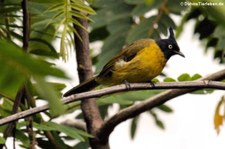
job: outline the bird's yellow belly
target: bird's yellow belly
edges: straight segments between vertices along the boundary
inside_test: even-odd
[[[106,80],[103,81],[104,83],[109,84],[114,84],[123,83],[125,80],[131,83],[145,82],[150,81],[161,73],[166,63],[166,60],[163,53],[162,53],[160,49],[157,45],[151,44],[151,46],[147,47],[139,52],[131,61],[126,62],[122,61],[117,64],[115,64],[114,69],[112,72],[112,76]]]

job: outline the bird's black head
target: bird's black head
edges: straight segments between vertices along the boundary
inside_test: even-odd
[[[169,31],[170,34],[168,39],[162,39],[156,40],[156,42],[159,46],[163,52],[167,60],[169,60],[170,57],[177,54],[183,57],[185,57],[183,53],[181,52],[179,47],[176,41],[173,31],[173,30],[170,26]]]

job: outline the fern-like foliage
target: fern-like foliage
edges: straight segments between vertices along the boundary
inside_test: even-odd
[[[92,8],[85,4],[85,2],[81,0],[63,0],[63,1],[56,3],[52,5],[42,14],[40,15],[50,14],[51,17],[46,20],[44,20],[45,26],[46,27],[53,24],[58,32],[57,34],[60,36],[60,54],[63,58],[65,61],[67,58],[68,52],[74,44],[74,38],[73,34],[81,40],[80,36],[77,31],[74,27],[74,25],[78,26],[84,29],[84,30],[88,30],[86,28],[81,25],[77,19],[78,18],[86,19],[91,20],[87,15],[91,15],[95,14],[95,12]]]

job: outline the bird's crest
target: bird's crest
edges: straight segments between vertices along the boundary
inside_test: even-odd
[[[169,27],[169,32],[170,36],[169,34],[169,39],[177,41],[175,39],[174,33],[172,27]]]
[[[168,39],[172,41],[173,42],[178,46],[177,42],[176,41],[174,33],[172,27],[169,27],[169,34],[170,34]]]

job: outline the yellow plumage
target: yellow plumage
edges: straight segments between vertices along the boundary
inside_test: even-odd
[[[150,39],[146,40],[137,41],[139,42],[143,44],[144,41],[145,43],[145,48],[141,49],[137,52],[135,57],[131,60],[127,62],[121,59],[114,59],[115,63],[111,71],[112,71],[112,76],[110,77],[100,77],[102,76],[96,78],[96,81],[102,84],[111,84],[109,85],[123,83],[125,80],[131,83],[134,82],[145,82],[150,81],[155,77],[160,74],[164,67],[166,63],[166,60],[163,53],[155,42],[154,40],[148,40]],[[135,43],[138,44],[137,42]],[[130,46],[129,49],[130,51]]]

